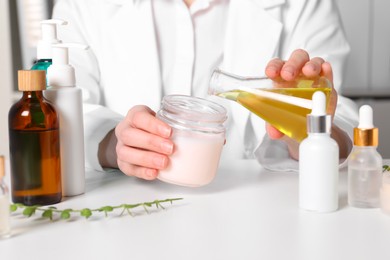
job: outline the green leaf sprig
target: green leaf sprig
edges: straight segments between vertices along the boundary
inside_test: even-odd
[[[28,206],[20,203],[10,204],[10,212],[15,212],[19,209],[22,210],[22,214],[27,217],[31,217],[38,212],[42,212],[42,217],[48,219],[53,220],[55,215],[59,215],[61,219],[66,220],[70,219],[74,215],[78,215],[87,219],[91,217],[95,213],[104,213],[106,218],[110,212],[121,209],[120,215],[126,213],[131,216],[133,216],[132,209],[142,207],[145,212],[149,214],[148,208],[152,208],[154,206],[158,209],[165,209],[162,204],[165,203],[171,203],[171,204],[175,201],[182,200],[182,198],[172,198],[168,199],[160,200],[155,200],[150,202],[146,202],[133,204],[123,204],[116,206],[104,206],[99,208],[93,209],[88,208],[78,209],[66,209],[62,210],[52,206],[48,207],[42,207],[38,205]]]
[[[383,165],[383,172],[388,171],[390,171],[390,166],[388,165]]]

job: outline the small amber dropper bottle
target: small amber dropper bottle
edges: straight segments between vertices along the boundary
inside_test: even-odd
[[[22,98],[12,106],[9,112],[10,163],[11,169],[11,184],[12,198],[13,202],[28,205],[46,205],[60,202],[62,197],[61,182],[60,151],[59,118],[55,109],[43,96],[43,91],[46,87],[46,76],[45,71],[39,70],[32,71],[26,70],[20,70],[18,73],[18,84],[19,90],[23,92]]]

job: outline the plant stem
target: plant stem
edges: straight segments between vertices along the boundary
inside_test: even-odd
[[[161,204],[170,202],[171,204],[175,201],[182,200],[182,198],[171,198],[169,199],[159,200],[155,200],[150,202],[146,202],[133,204],[123,204],[115,206],[105,206],[98,208],[91,209],[87,208],[79,209],[66,209],[62,210],[55,207],[42,207],[38,205],[28,206],[19,203],[10,205],[11,212],[15,212],[19,209],[23,209],[23,215],[30,217],[38,211],[43,212],[42,217],[46,218],[53,219],[53,214],[60,214],[60,219],[69,219],[73,213],[77,213],[82,216],[88,219],[94,213],[98,213],[103,212],[107,218],[109,212],[114,211],[118,209],[122,209],[121,216],[126,210],[132,217],[131,209],[142,207],[146,213],[149,213],[148,209],[154,206],[158,209],[165,209]]]

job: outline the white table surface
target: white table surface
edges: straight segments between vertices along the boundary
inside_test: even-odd
[[[83,195],[66,199],[56,206],[61,209],[70,208],[98,207],[108,205],[128,204],[159,199],[181,197],[185,199],[166,206],[165,210],[153,210],[148,214],[138,209],[136,216],[119,216],[120,212],[116,211],[105,218],[103,214],[97,214],[87,220],[81,217],[72,218],[70,221],[58,220],[51,222],[38,216],[26,218],[19,214],[12,217],[13,234],[10,238],[0,241],[0,260],[25,259],[203,259],[316,259],[354,259],[390,259],[390,216],[383,214],[380,209],[364,209],[352,208],[347,205],[346,178],[346,171],[340,173],[340,191],[339,210],[333,213],[319,214],[298,209],[298,175],[293,173],[268,172],[260,167],[255,160],[239,160],[221,164],[217,177],[210,185],[200,188],[187,188],[164,183],[159,181],[149,182],[127,177],[117,173],[87,172],[87,192]]]

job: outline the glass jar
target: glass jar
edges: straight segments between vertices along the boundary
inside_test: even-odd
[[[158,178],[162,181],[179,185],[193,187],[197,187],[205,185],[211,182],[214,178],[216,174],[222,149],[225,141],[225,133],[226,129],[224,123],[227,118],[227,112],[225,108],[220,105],[205,99],[181,95],[168,95],[163,98],[161,109],[157,112],[157,117],[172,127],[172,134],[171,138],[174,143],[174,150],[167,168],[160,171]]]

